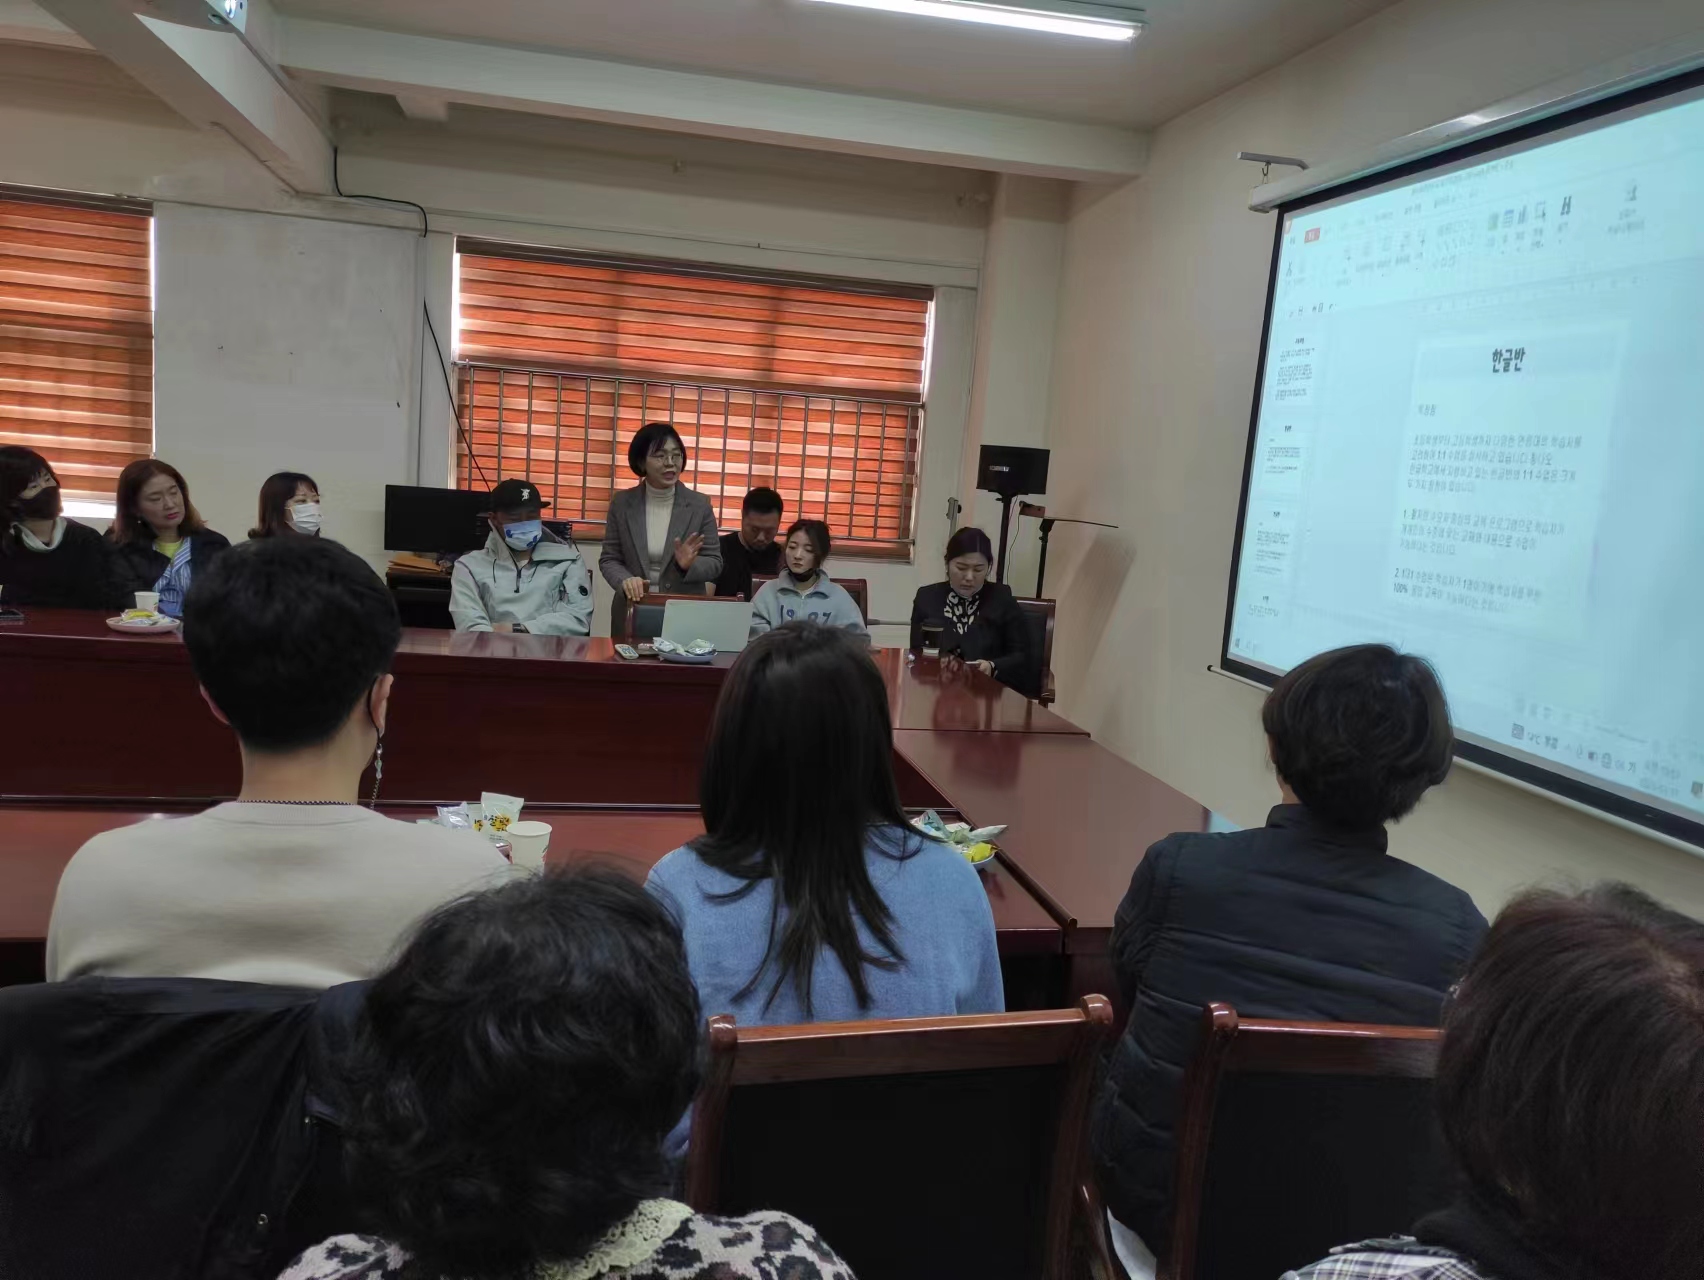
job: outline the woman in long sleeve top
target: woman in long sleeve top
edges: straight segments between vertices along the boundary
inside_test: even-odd
[[[629,446],[629,466],[641,483],[616,494],[609,506],[599,568],[615,592],[611,634],[620,634],[627,606],[649,593],[702,593],[704,583],[713,583],[721,574],[722,560],[715,512],[708,498],[679,482],[688,461],[687,449],[674,427],[658,421],[641,428]]]
[[[754,636],[794,620],[807,620],[848,631],[868,640],[868,629],[862,613],[847,591],[832,581],[820,566],[828,557],[833,540],[824,522],[800,519],[789,528],[785,545],[783,573],[758,589],[752,605],[752,632]]]

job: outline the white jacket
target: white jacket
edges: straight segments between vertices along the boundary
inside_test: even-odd
[[[457,631],[492,631],[498,623],[519,623],[530,633],[549,635],[589,635],[593,604],[590,573],[575,545],[561,542],[547,532],[526,564],[517,566],[514,556],[499,534],[491,532],[483,549],[462,555],[452,571],[451,614]]]

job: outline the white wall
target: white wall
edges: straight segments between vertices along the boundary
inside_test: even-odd
[[[421,341],[420,237],[410,231],[162,203],[155,206],[156,453],[183,470],[204,519],[235,540],[254,524],[260,483],[275,470],[306,471],[318,480],[325,505],[325,532],[382,566],[384,484],[412,482],[417,468],[416,399]]]
[[[978,454],[981,444],[1048,447],[1048,414],[1069,186],[1058,182],[1001,175],[993,200],[982,272],[976,358],[977,370],[963,455],[961,483],[966,509],[961,523],[983,528],[998,546],[1002,511],[997,496],[977,489]],[[1020,518],[1014,502],[1006,581],[1023,597],[1034,593],[1039,542],[1037,522]],[[1028,495],[1030,502],[1045,503],[1045,495]]]
[[[1050,431],[1055,452],[1052,506],[1119,523],[1123,531],[1098,537],[1063,529],[1054,537],[1062,597],[1056,661],[1065,711],[1122,754],[1239,822],[1256,823],[1276,797],[1258,728],[1259,693],[1206,670],[1218,657],[1273,231],[1270,218],[1246,210],[1255,169],[1233,158],[1242,148],[1323,160],[1353,154],[1632,50],[1704,28],[1704,6],[1689,0],[1408,0],[1157,131],[1147,174],[1118,189],[1079,190],[1069,222]],[[1461,884],[1490,909],[1529,881],[1618,877],[1641,884],[1674,904],[1704,916],[1704,860],[1459,769],[1450,781],[1392,834],[1394,851]]]

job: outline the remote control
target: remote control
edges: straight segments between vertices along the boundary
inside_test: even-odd
[[[620,657],[627,660],[635,660],[639,658],[639,653],[636,649],[629,645],[623,643],[615,645],[615,650]]]

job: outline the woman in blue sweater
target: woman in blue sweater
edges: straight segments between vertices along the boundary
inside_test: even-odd
[[[1005,1004],[992,913],[978,874],[955,850],[915,833],[903,816],[892,766],[892,732],[885,686],[861,639],[839,628],[797,621],[760,636],[743,652],[722,688],[701,777],[701,807],[708,834],[657,863],[647,885],[673,908],[683,927],[688,960],[706,1015],[730,1013],[743,1025],[1000,1012]]]

